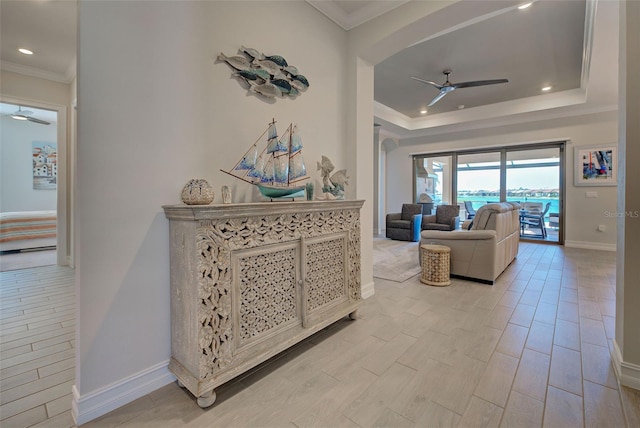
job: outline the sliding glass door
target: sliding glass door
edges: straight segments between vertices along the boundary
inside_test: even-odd
[[[459,204],[461,209],[461,220],[472,218],[474,211],[484,204],[505,201],[517,202],[521,204],[521,238],[563,243],[564,141],[539,145],[505,147],[500,149],[467,151],[414,156],[415,171],[414,192],[417,202],[429,200],[435,205],[444,204]]]
[[[423,203],[423,213],[430,214],[433,207],[437,205],[451,203],[452,199],[452,184],[451,175],[453,170],[451,156],[439,156],[437,157],[422,157],[415,160],[415,168],[414,193],[416,203]]]
[[[507,151],[506,180],[507,195],[506,200],[519,202],[523,210],[521,237],[529,239],[540,239],[555,242],[559,242],[561,202],[560,195],[560,147],[548,147],[550,148]]]
[[[500,201],[500,152],[486,152],[484,153],[463,154],[457,155],[457,203],[461,205],[461,219],[471,219],[474,210],[487,203],[496,202]]]

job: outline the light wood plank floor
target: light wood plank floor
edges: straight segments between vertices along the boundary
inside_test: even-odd
[[[15,253],[6,253],[0,254],[0,272],[19,270],[30,268],[56,265],[57,261],[57,254],[56,249],[37,249],[33,250],[25,250]]]
[[[0,424],[3,428],[36,426],[53,427],[69,427],[74,426],[70,411],[72,398],[71,391],[75,375],[75,305],[74,276],[72,268],[53,266],[8,271],[0,273]]]
[[[173,383],[87,425],[93,427],[185,426],[190,427],[433,427],[437,426],[574,427],[592,426],[625,427],[625,421],[609,351],[614,332],[615,300],[615,254],[528,243],[523,244],[518,258],[493,287],[455,279],[450,287],[431,287],[421,284],[417,276],[402,283],[376,280],[376,295],[365,302],[359,321],[342,320],[241,378],[218,389],[218,401],[207,411],[199,408],[190,394]]]
[[[615,254],[524,242],[518,258],[493,287],[455,279],[450,287],[431,287],[421,284],[417,276],[401,283],[376,279],[376,295],[366,300],[359,321],[342,320],[217,390],[218,400],[210,409],[200,409],[187,391],[172,383],[84,426],[93,427],[316,427],[544,426],[548,427],[625,426],[620,396],[609,353],[614,332],[615,300]],[[0,409],[1,427],[18,426],[73,427],[70,415],[70,386],[73,381],[73,317],[68,314],[74,302],[72,271],[53,267],[20,271],[10,284],[2,273],[2,403]],[[624,395],[639,415],[639,397],[629,390]],[[636,418],[628,426],[636,426]]]

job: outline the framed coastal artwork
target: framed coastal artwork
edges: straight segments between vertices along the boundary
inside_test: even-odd
[[[32,158],[33,180],[33,189],[38,190],[55,190],[57,182],[57,152],[56,143],[46,142],[42,142],[32,141]]]
[[[575,175],[574,182],[575,186],[617,186],[617,169],[618,165],[617,154],[617,146],[613,145],[588,146],[574,147],[574,169]]]

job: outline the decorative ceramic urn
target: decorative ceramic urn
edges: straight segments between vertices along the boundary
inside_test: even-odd
[[[181,194],[182,202],[188,205],[207,205],[214,201],[214,194],[212,186],[204,179],[191,179],[184,187]]]

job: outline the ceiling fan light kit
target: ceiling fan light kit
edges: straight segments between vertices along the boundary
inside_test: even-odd
[[[462,88],[474,87],[498,84],[504,83],[508,83],[508,79],[503,79],[483,80],[454,83],[449,81],[449,75],[453,72],[449,69],[445,69],[443,73],[446,77],[446,81],[441,85],[437,83],[412,76],[411,79],[413,79],[432,86],[439,90],[439,94],[434,97],[427,106],[428,107],[432,106],[449,93],[457,89]]]
[[[22,110],[21,106],[18,106],[18,110],[14,113],[9,115],[12,119],[24,121],[28,121],[39,124],[46,125],[50,125],[50,122],[33,117],[33,112],[28,110]]]

